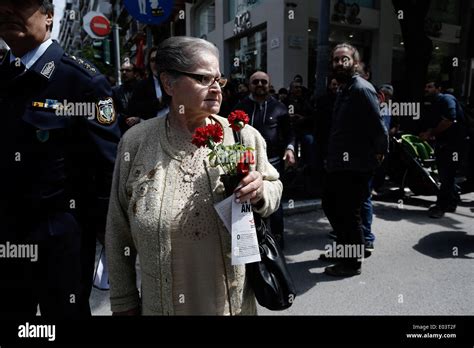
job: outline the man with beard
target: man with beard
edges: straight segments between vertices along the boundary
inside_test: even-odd
[[[0,105],[3,133],[0,139],[0,170],[2,182],[0,189],[0,249],[6,245],[33,246],[37,247],[38,259],[0,257],[0,317],[35,317],[39,305],[41,315],[51,318],[90,316],[89,296],[91,291],[96,247],[96,236],[105,234],[105,223],[116,151],[120,136],[109,83],[99,71],[86,61],[66,54],[56,41],[50,40],[55,6],[48,0],[0,0],[0,35],[11,48],[0,66]],[[65,105],[87,105],[90,111],[80,111]]]
[[[233,110],[242,110],[246,112],[250,118],[249,124],[258,130],[264,138],[267,144],[267,155],[270,162],[277,170],[281,177],[284,171],[284,161],[291,166],[295,164],[294,148],[295,144],[295,137],[290,124],[290,118],[287,107],[269,94],[270,79],[269,75],[264,72],[259,71],[250,76],[250,90],[251,94],[246,97],[235,106]],[[279,208],[275,213],[270,216],[271,226],[272,232],[277,239],[282,248],[284,244],[283,239],[284,226],[283,219],[283,209],[281,203]]]
[[[364,257],[364,239],[361,224],[361,207],[364,200],[368,195],[369,183],[375,169],[379,166],[388,150],[388,135],[381,118],[379,103],[376,92],[372,85],[360,76],[358,72],[360,59],[357,49],[350,45],[344,43],[336,46],[331,53],[334,75],[340,86],[340,92],[337,96],[334,109],[329,140],[326,168],[327,174],[322,203],[324,211],[334,229],[337,236],[337,250],[343,250],[342,257],[338,251],[335,265],[326,267],[325,271],[328,275],[337,276],[353,276],[361,273],[361,263],[360,259]]]

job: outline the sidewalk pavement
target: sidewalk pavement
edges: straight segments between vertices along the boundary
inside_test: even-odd
[[[317,199],[297,200],[284,200],[282,203],[283,207],[284,215],[287,216],[303,213],[310,212],[317,210],[321,208],[321,199]]]

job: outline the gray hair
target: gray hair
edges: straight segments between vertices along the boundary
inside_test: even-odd
[[[158,67],[158,78],[162,72],[168,72],[171,70],[190,72],[195,68],[198,59],[204,51],[210,53],[219,58],[219,51],[213,44],[203,39],[184,36],[175,36],[164,40],[158,47],[156,55],[156,60]],[[167,95],[162,87],[163,100],[166,104],[169,104],[171,97]],[[160,85],[162,86],[161,79],[160,79]]]
[[[165,40],[159,45],[156,57],[158,64],[159,73],[169,70],[188,71],[188,72],[194,68],[196,64],[196,60],[204,50],[205,51],[209,52],[219,58],[219,51],[213,44],[203,39],[184,36],[174,36],[176,37],[171,37]]]

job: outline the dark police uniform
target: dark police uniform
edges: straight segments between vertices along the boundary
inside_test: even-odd
[[[66,54],[57,42],[53,42],[32,67],[18,76],[8,53],[0,67],[0,179],[0,316],[35,315],[38,303],[43,316],[55,317],[75,317],[90,314],[89,301],[94,264],[96,234],[105,232],[105,222],[116,150],[120,135],[113,105],[111,88],[106,79],[96,68],[81,59]],[[38,246],[37,262],[19,256],[19,246]]]

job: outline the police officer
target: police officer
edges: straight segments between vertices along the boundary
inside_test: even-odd
[[[0,117],[2,124],[0,138],[0,316],[35,316],[38,304],[43,317],[74,317],[90,315],[89,300],[94,265],[96,234],[103,233],[116,148],[120,137],[109,84],[103,75],[86,61],[66,54],[57,42],[51,40],[54,8],[50,0],[0,0],[0,35],[11,48],[0,65]]]

